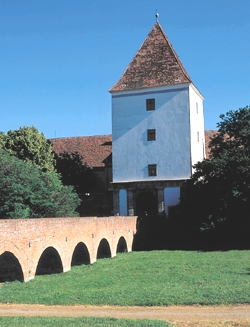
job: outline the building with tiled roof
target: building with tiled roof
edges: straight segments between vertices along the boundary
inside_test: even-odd
[[[107,135],[89,136],[68,137],[56,138],[50,139],[54,150],[56,154],[64,153],[65,152],[69,154],[77,152],[83,157],[83,161],[87,166],[92,167],[95,173],[96,177],[96,186],[95,193],[102,194],[108,193],[111,187],[112,177],[112,135],[111,134]],[[210,140],[216,132],[216,130],[205,130],[205,149],[206,157],[209,158],[209,149],[208,147]],[[99,195],[98,201],[100,197]]]
[[[181,184],[192,176],[192,166],[198,161],[202,160],[205,156],[204,122],[203,107],[203,97],[195,86],[158,21],[154,25],[141,46],[119,80],[110,90],[112,97],[112,169],[113,179],[112,183],[113,191],[114,213],[122,215],[138,215],[145,212],[158,213],[168,212],[168,207],[175,204],[179,201]]]
[[[124,215],[139,215],[147,212],[157,214],[168,213],[168,208],[179,201],[181,184],[192,175],[192,167],[195,163],[204,159],[209,153],[207,148],[212,131],[204,134],[203,97],[193,83],[187,72],[162,28],[157,21],[121,77],[110,90],[112,98],[112,135],[51,139],[55,153],[66,152],[70,153],[79,152],[88,166],[92,166],[98,179],[98,188],[95,192],[104,192],[113,191],[113,214]]]
[[[112,141],[112,137],[109,133],[109,135],[87,136],[74,137],[54,138],[50,139],[53,146],[53,149],[57,154],[65,152],[70,153],[78,152],[82,156],[85,163],[90,167],[98,168],[105,167],[107,163],[111,163]]]
[[[54,152],[59,155],[61,153],[67,153],[69,154],[77,152],[82,156],[84,162],[88,167],[92,167],[95,173],[96,179],[96,192],[107,192],[108,188],[110,187],[110,183],[112,179],[112,139],[112,135],[101,135],[97,136],[88,136],[74,137],[56,138],[50,139],[53,147]]]

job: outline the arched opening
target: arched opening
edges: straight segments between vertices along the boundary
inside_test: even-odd
[[[127,245],[126,241],[124,237],[120,237],[117,247],[117,251],[116,252],[118,253],[127,252]]]
[[[105,258],[109,258],[111,257],[111,253],[109,244],[107,240],[106,239],[102,239],[98,247],[97,255],[97,259]]]
[[[63,272],[63,269],[61,259],[56,249],[52,247],[48,247],[42,254],[39,260],[36,271],[36,275],[55,274]]]
[[[71,266],[73,266],[85,264],[90,264],[90,259],[89,252],[85,244],[81,242],[77,244],[73,253],[71,264]]]
[[[9,282],[17,280],[20,281],[24,281],[24,277],[23,275],[22,268],[17,258],[10,252],[7,251],[0,255],[0,282],[3,282],[7,281]]]
[[[157,200],[155,196],[152,193],[148,192],[143,192],[138,195],[136,199],[136,215],[143,217],[143,216],[152,215],[157,215]]]

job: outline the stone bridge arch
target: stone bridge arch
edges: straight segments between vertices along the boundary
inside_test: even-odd
[[[85,265],[90,264],[90,256],[89,251],[87,247],[83,242],[79,242],[76,246],[73,252],[72,257],[71,263],[71,267],[73,266],[85,264]]]
[[[126,240],[122,235],[119,239],[117,246],[116,253],[128,252],[128,249]]]
[[[27,264],[29,260],[29,258],[23,249],[21,249],[13,244],[13,242],[8,240],[4,240],[4,247],[1,247],[0,254],[2,260],[0,260],[0,279],[2,278],[4,271],[6,263],[5,258],[6,260],[6,256],[10,257],[11,255],[17,261],[16,264],[18,263],[20,267],[22,275],[22,282],[23,280],[24,282],[25,278],[24,276],[28,274],[27,268]]]
[[[48,246],[42,253],[38,262],[36,269],[35,275],[55,274],[63,272],[63,265],[59,252],[52,246]]]
[[[17,280],[22,281],[24,281],[23,270],[18,259],[17,258],[14,254],[8,251],[6,251],[1,254],[0,255],[0,283],[7,281],[9,282]]]
[[[106,238],[102,238],[100,242],[99,243],[97,251],[97,259],[107,258],[111,258],[112,257],[110,245],[107,239]]]
[[[34,278],[39,261],[43,253],[49,248],[53,248],[57,252],[62,264],[62,271],[65,272],[71,269],[73,255],[75,250],[79,244],[84,244],[89,254],[89,262],[92,263],[96,261],[98,256],[98,248],[102,239],[106,239],[109,245],[110,251],[110,256],[114,257],[119,249],[121,249],[121,245],[118,246],[121,239],[126,243],[128,252],[132,250],[133,239],[136,232],[136,223],[137,217],[117,217],[105,217],[99,218],[95,217],[69,218],[58,218],[26,219],[0,220],[1,237],[0,244],[0,255],[6,252],[11,254],[16,258],[20,265],[23,275],[23,280],[27,281]]]

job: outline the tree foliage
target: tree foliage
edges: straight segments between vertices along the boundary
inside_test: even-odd
[[[233,111],[229,111],[224,115],[220,115],[221,121],[217,124],[218,130],[209,143],[210,154],[210,158],[198,163],[194,166],[195,170],[193,177],[189,180],[184,188],[184,195],[182,199],[182,213],[194,224],[204,229],[209,229],[218,228],[225,232],[225,229],[232,234],[237,231],[250,231],[250,221],[249,217],[250,207],[250,106]]]
[[[51,144],[46,138],[43,133],[40,133],[36,127],[24,126],[17,130],[11,130],[6,133],[0,131],[0,148],[6,150],[9,154],[17,157],[28,163],[31,163],[35,166],[41,169],[45,172],[48,171],[54,171],[55,162],[54,155]]]
[[[73,185],[78,194],[82,194],[91,192],[94,188],[95,184],[95,176],[93,170],[89,167],[83,162],[83,157],[77,152],[70,153],[63,152],[56,156],[56,170],[60,173],[62,177],[62,181],[64,185]]]
[[[5,150],[0,149],[0,218],[16,218],[49,217],[68,217],[77,215],[75,210],[80,203],[80,200],[71,186],[64,186],[61,181],[59,175],[54,172],[44,172],[36,167],[28,164],[17,158],[8,154]]]

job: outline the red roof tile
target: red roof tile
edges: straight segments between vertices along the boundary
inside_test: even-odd
[[[153,27],[144,42],[119,80],[110,90],[110,92],[117,91],[140,89],[150,87],[169,85],[173,85],[183,83],[188,83],[192,82],[188,74],[177,55],[170,42],[159,23],[157,22]]]
[[[84,163],[91,167],[105,167],[105,160],[111,160],[110,158],[112,151],[112,135],[101,135],[99,136],[86,136],[76,137],[56,138],[50,139],[54,151],[58,154],[62,152],[72,153],[77,152],[82,155]]]
[[[210,154],[210,150],[208,146],[210,142],[210,140],[213,136],[214,135],[217,133],[217,130],[205,130],[205,146],[206,158],[209,159]]]

